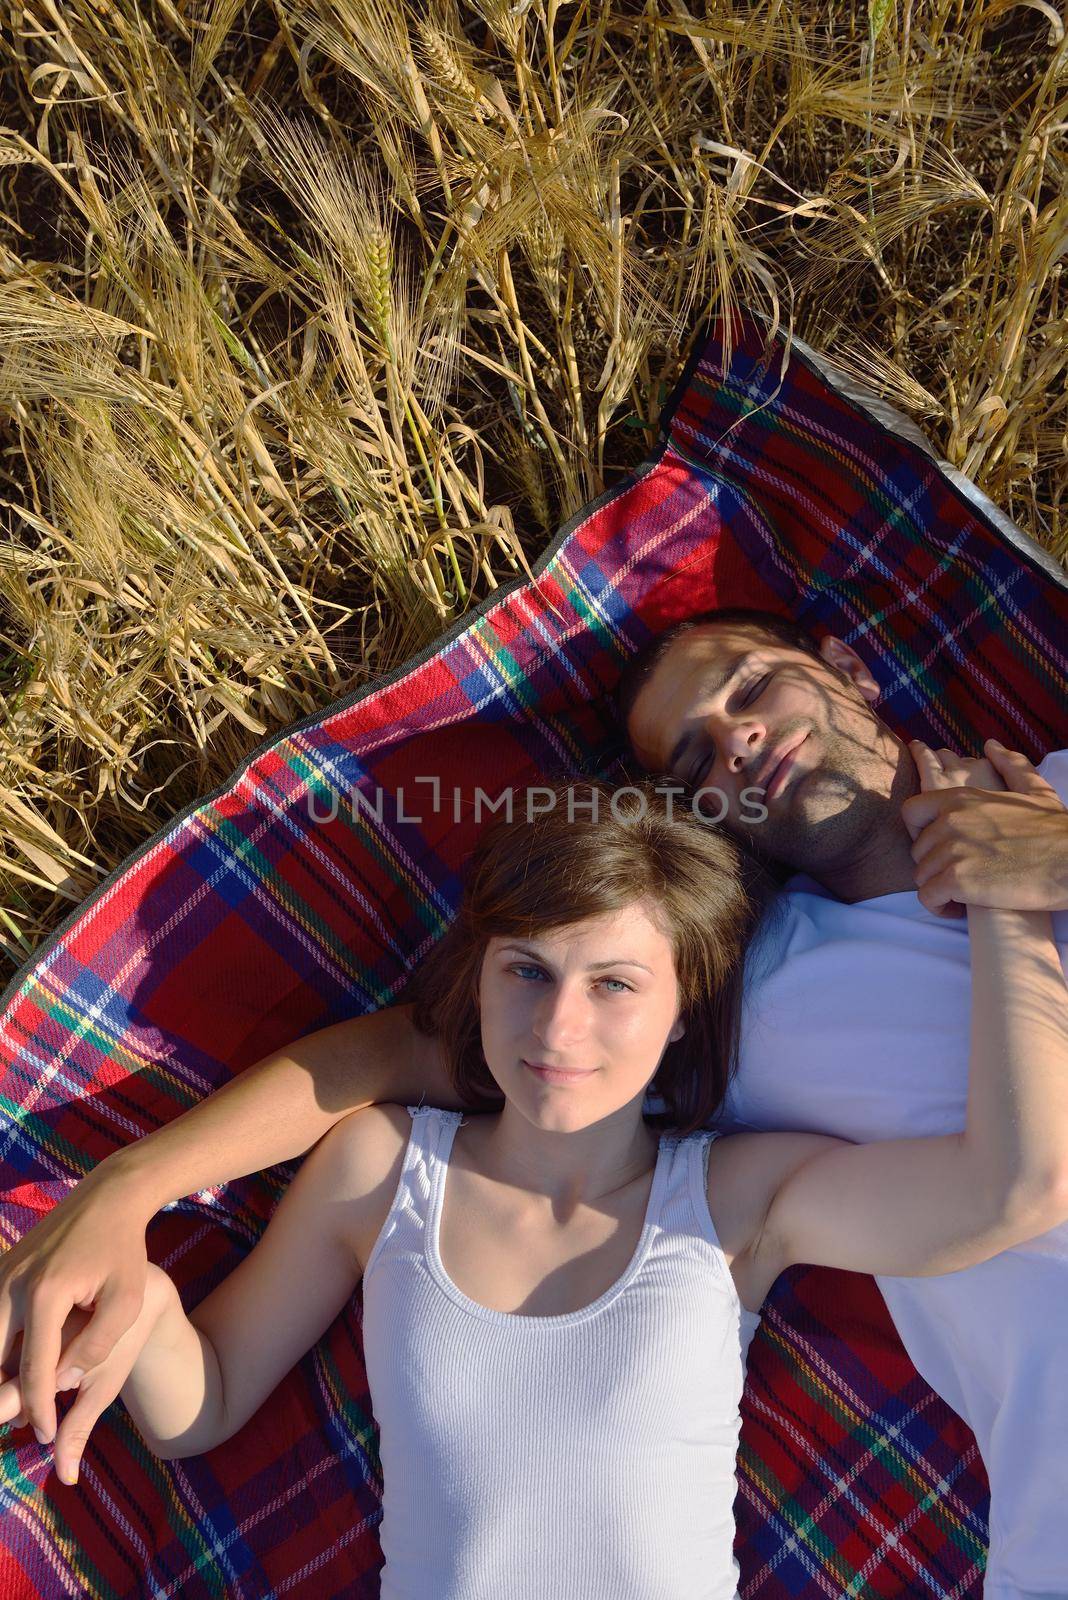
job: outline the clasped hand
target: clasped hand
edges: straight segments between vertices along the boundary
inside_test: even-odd
[[[63,1382],[64,1372],[56,1379],[60,1389],[76,1389],[78,1393],[54,1435],[55,1463],[60,1480],[70,1485],[77,1482],[80,1461],[93,1425],[119,1394],[168,1299],[177,1300],[177,1290],[163,1269],[149,1263],[147,1267],[144,1300],[131,1325],[116,1338],[108,1356],[84,1373],[78,1372],[72,1381]],[[0,1382],[0,1423],[10,1422],[14,1427],[25,1426],[29,1420],[21,1375]],[[72,1342],[91,1321],[91,1310],[76,1306],[68,1313],[61,1331],[62,1351],[61,1364],[67,1365]],[[41,1444],[51,1441],[37,1433]]]
[[[962,916],[966,905],[1024,911],[1068,909],[1068,810],[1026,757],[988,739],[985,761],[960,757],[947,750],[933,751],[917,740],[909,746],[921,777],[921,793],[906,801],[900,814],[911,838],[918,896],[927,910],[940,915]]]

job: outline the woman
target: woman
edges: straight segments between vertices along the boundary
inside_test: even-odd
[[[377,1106],[342,1120],[309,1155],[252,1254],[187,1318],[168,1275],[152,1266],[142,1314],[87,1381],[122,1396],[153,1451],[168,1459],[202,1452],[234,1434],[331,1322],[363,1274],[365,1352],[385,1471],[382,1595],[437,1600],[453,1597],[729,1597],[737,1593],[731,1510],[745,1348],[773,1278],[798,1260],[896,1275],[948,1272],[977,1262],[1068,1217],[1068,1049],[1063,980],[1047,913],[969,911],[973,972],[972,1063],[965,1133],[860,1146],[806,1133],[716,1136],[695,1131],[721,1097],[737,1022],[738,970],[757,907],[734,846],[688,815],[669,816],[649,785],[610,814],[608,791],[594,787],[602,814],[552,812],[487,833],[472,860],[460,915],[421,974],[414,1020],[444,1040],[459,1091],[498,1097],[499,1110],[463,1121],[459,1113]],[[665,1102],[673,1131],[659,1134],[642,1112],[651,1085]],[[19,1411],[16,1380],[0,1387],[0,1422]],[[934,756],[916,752],[925,788],[943,781]]]

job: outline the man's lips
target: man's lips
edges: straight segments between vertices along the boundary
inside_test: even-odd
[[[574,1083],[592,1075],[592,1069],[568,1069],[551,1066],[541,1063],[534,1063],[524,1060],[523,1065],[542,1081],[554,1083]]]
[[[780,746],[763,765],[754,787],[763,788],[767,798],[775,798],[784,786],[792,769],[795,755],[808,736],[809,729],[806,732]]]

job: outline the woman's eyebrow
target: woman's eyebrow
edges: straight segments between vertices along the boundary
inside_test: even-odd
[[[652,974],[652,970],[646,964],[628,957],[618,957],[589,964],[586,970],[591,971],[600,970],[619,965],[635,966]],[[549,965],[545,957],[537,952],[526,947],[517,945],[502,946],[502,952],[509,951],[531,957],[542,964]]]

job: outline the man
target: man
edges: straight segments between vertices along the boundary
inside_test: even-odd
[[[900,743],[872,711],[879,685],[854,650],[832,637],[817,645],[780,618],[724,611],[665,634],[631,665],[618,696],[632,748],[643,765],[705,793],[702,805],[771,863],[792,868],[782,916],[751,965],[740,1066],[725,1107],[726,1126],[827,1132],[858,1141],[950,1132],[963,1127],[968,1048],[969,970],[966,921],[952,918],[954,888],[990,905],[1068,909],[1068,813],[1020,795],[961,790],[940,797],[916,796],[917,781]],[[1063,1359],[1068,1337],[1068,1229],[1062,1228],[971,1270],[934,1278],[878,1280],[895,1324],[918,1370],[975,1431],[991,1481],[991,1527],[985,1600],[1031,1600],[1068,1595],[1068,1387]],[[1039,769],[1068,798],[1068,752],[1059,752]],[[1068,952],[1068,918],[1054,921],[1063,958]],[[766,817],[754,821],[751,791],[762,791]],[[967,884],[954,870],[968,853]]]
[[[955,890],[987,904],[1035,909],[1068,907],[1068,813],[1040,778],[1023,792],[948,791],[922,795],[910,753],[871,710],[879,688],[859,657],[840,640],[812,641],[782,618],[726,612],[668,635],[635,662],[622,687],[620,706],[638,760],[697,790],[710,812],[772,862],[802,868],[811,876],[790,882],[785,914],[753,963],[741,1069],[726,1110],[734,1125],[811,1129],[867,1139],[961,1128],[967,1065],[968,967],[966,922],[952,917]],[[190,1113],[107,1161],[0,1263],[0,1353],[13,1371],[13,1340],[25,1323],[24,1392],[28,1414],[48,1439],[55,1434],[54,1384],[64,1320],[72,1304],[99,1308],[64,1358],[91,1371],[140,1310],[147,1221],[166,1201],[304,1152],[346,1112],[378,1099],[456,1104],[434,1051],[412,1035],[403,1006],[376,1015],[376,1044],[354,1069],[341,1023],[258,1063]],[[988,1600],[1068,1596],[1068,1560],[1059,1549],[1062,1505],[1068,1502],[1068,1392],[1056,1397],[1062,1329],[1068,1328],[1068,1242],[1051,1236],[968,1273],[914,1283],[914,1302],[896,1280],[882,1286],[919,1368],[975,1428],[995,1487]],[[65,1449],[79,1451],[100,1408],[82,1392],[63,1424]],[[1068,794],[1068,752],[1046,763]],[[969,775],[999,786],[991,767]]]

